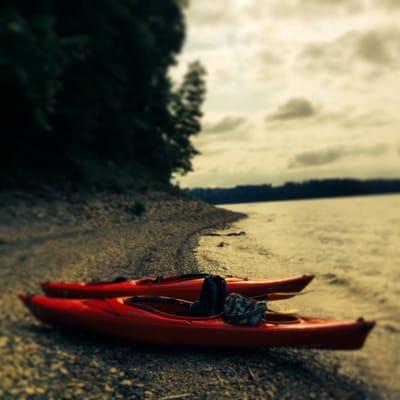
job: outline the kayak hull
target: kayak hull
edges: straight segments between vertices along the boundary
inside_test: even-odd
[[[50,297],[75,298],[81,299],[88,298],[102,298],[131,296],[142,295],[155,295],[180,298],[190,301],[196,301],[199,297],[204,278],[203,277],[189,279],[177,277],[170,277],[161,282],[156,282],[155,279],[148,278],[135,280],[129,280],[122,282],[104,282],[94,283],[72,282],[68,283],[60,282],[43,282],[41,286],[46,295]],[[234,293],[239,293],[246,296],[253,297],[277,292],[282,294],[287,293],[300,292],[311,282],[314,277],[313,275],[301,275],[292,277],[280,279],[252,280],[248,280],[232,277],[226,277],[227,288],[228,292]],[[292,297],[288,295],[286,296],[274,296],[270,296],[269,300],[273,300]]]
[[[58,299],[41,296],[31,296],[23,294],[19,297],[36,318],[55,327],[86,331],[99,335],[137,342],[143,342],[160,345],[235,348],[296,347],[348,350],[357,349],[362,347],[368,334],[375,324],[371,321],[358,320],[340,321],[309,317],[300,317],[293,322],[266,322],[254,327],[229,324],[219,317],[194,317],[173,315],[148,307],[127,305],[124,298],[100,299]]]

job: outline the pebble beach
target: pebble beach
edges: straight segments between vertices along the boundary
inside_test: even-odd
[[[0,323],[1,327],[0,340],[0,398],[5,399],[215,399],[227,398],[232,399],[377,399],[382,398],[376,389],[340,372],[340,359],[332,352],[320,352],[305,350],[267,349],[260,351],[230,351],[215,349],[177,348],[163,348],[134,343],[123,343],[79,332],[65,333],[46,326],[35,320],[17,299],[17,292],[39,293],[38,282],[49,280],[76,280],[111,279],[117,276],[135,277],[145,275],[192,273],[204,270],[196,258],[196,247],[200,236],[224,228],[227,233],[231,232],[230,224],[246,215],[213,207],[204,203],[160,193],[152,193],[141,196],[147,210],[141,215],[134,214],[135,194],[109,194],[34,196],[20,192],[1,194],[0,199]]]

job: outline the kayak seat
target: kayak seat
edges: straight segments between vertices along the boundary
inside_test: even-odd
[[[289,324],[300,323],[301,321],[300,317],[297,315],[283,314],[276,312],[267,311],[264,316],[264,321],[269,324]]]
[[[112,282],[113,283],[119,283],[128,281],[128,278],[121,276],[119,276],[115,278]]]
[[[191,304],[191,302],[184,300],[171,297],[164,296],[146,295],[142,295],[140,296],[134,296],[125,300],[124,302],[125,304],[146,303],[155,303],[172,304],[187,305]]]
[[[188,315],[188,311],[192,302],[171,297],[161,296],[143,295],[141,296],[136,296],[129,298],[124,301],[124,304],[143,308],[174,315]]]
[[[197,317],[206,317],[221,314],[223,310],[225,299],[227,295],[227,289],[225,279],[217,275],[207,275],[204,279],[201,290],[199,300],[192,303],[189,308],[189,315]]]

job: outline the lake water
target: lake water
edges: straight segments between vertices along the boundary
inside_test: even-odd
[[[367,379],[377,385],[392,399],[400,392],[400,195],[391,195],[313,200],[225,205],[219,207],[246,213],[249,217],[234,224],[230,231],[245,231],[246,235],[238,236],[202,237],[198,251],[198,260],[204,269],[220,273],[232,273],[255,278],[292,275],[312,272],[316,277],[309,287],[309,293],[288,301],[271,304],[271,308],[298,308],[303,314],[325,316],[336,318],[355,318],[362,316],[366,319],[375,319],[378,323],[369,338],[363,350],[355,352],[339,352],[344,369],[354,370],[357,365],[359,375],[364,369]]]

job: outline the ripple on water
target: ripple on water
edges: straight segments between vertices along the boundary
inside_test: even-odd
[[[398,260],[400,260],[400,195],[356,198],[247,204],[224,207],[236,211],[251,213],[250,217],[237,223],[235,229],[246,231],[246,246],[238,253],[232,245],[227,258],[220,252],[220,260],[230,273],[235,273],[235,268],[248,269],[250,276],[256,278],[303,273],[313,273],[318,276],[310,286],[311,293],[291,299],[290,306],[312,313],[340,318],[364,316],[369,319],[376,319],[378,323],[362,351],[340,355],[341,360],[349,359],[353,363],[362,363],[364,370],[359,374],[362,378],[382,386],[382,397],[388,397],[400,391],[400,315],[399,311],[400,285],[400,272]]]

